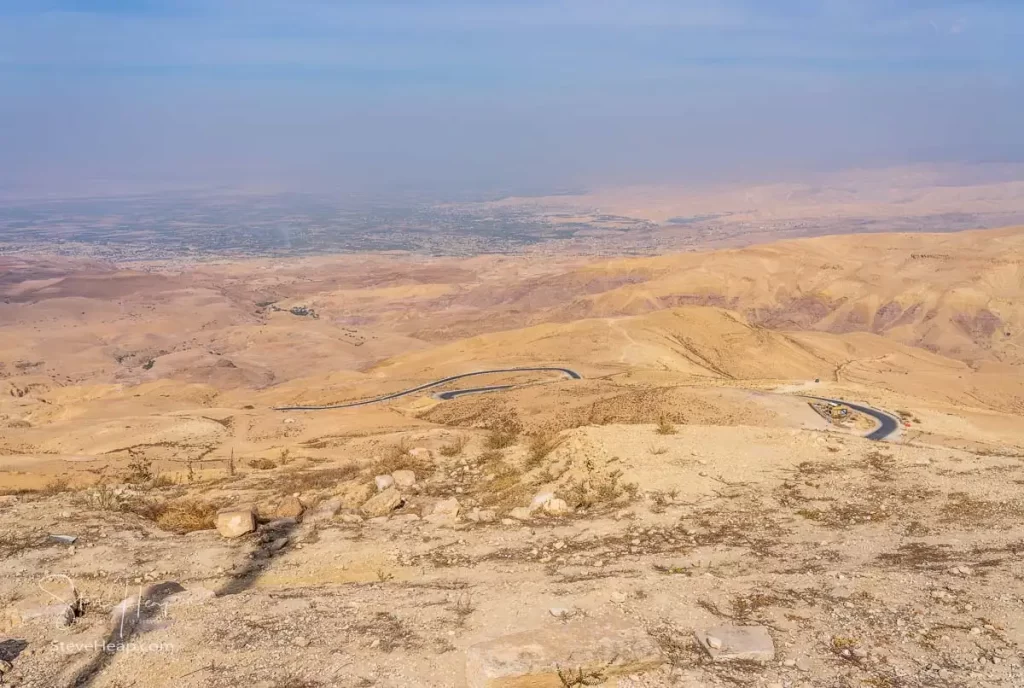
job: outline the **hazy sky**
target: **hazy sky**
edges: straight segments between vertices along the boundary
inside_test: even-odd
[[[321,190],[367,188],[538,188],[675,179],[772,177],[800,170],[938,160],[1024,160],[1024,3],[1019,0],[494,0],[345,0],[0,0],[0,187],[63,190],[154,184],[189,185],[274,185]]]

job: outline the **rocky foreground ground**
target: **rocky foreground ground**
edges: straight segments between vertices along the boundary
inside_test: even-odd
[[[530,439],[473,432],[405,437],[373,457],[342,457],[325,463],[293,457],[271,468],[175,485],[141,474],[124,484],[0,497],[0,596],[5,608],[0,644],[2,686],[161,687],[465,686],[469,688],[534,686],[1024,686],[1024,498],[1024,458],[1009,451],[982,455],[946,448],[870,442],[856,437],[812,431],[744,428],[607,426]]]

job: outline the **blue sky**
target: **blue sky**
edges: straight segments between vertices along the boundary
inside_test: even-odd
[[[1024,3],[1012,0],[591,0],[473,2],[461,0],[315,2],[311,0],[3,0],[0,4],[0,186],[62,190],[146,183],[176,185],[270,185],[348,189],[570,186],[702,178],[763,177],[829,168],[936,160],[1019,160],[1024,158],[1024,134],[1017,123],[1024,103]]]

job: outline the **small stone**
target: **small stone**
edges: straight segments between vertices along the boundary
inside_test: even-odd
[[[494,521],[496,517],[494,510],[474,508],[467,514],[467,518],[471,521],[479,523],[489,523]]]
[[[783,666],[790,668],[795,667],[797,663],[796,660],[792,659],[788,659],[783,661]]]
[[[310,642],[308,639],[302,636],[300,636],[294,639],[293,644],[298,647],[305,648],[309,646]]]
[[[554,492],[543,492],[536,495],[531,502],[529,509],[532,512],[544,508],[546,504],[555,498]]]
[[[532,513],[529,507],[517,507],[512,509],[509,514],[511,518],[522,521],[526,521],[532,519]]]
[[[437,518],[438,517],[449,520],[456,520],[461,510],[461,506],[456,498],[449,498],[435,503],[431,511],[430,516]]]
[[[542,508],[545,513],[549,515],[555,516],[567,514],[570,510],[566,501],[559,498],[553,498],[545,503]]]
[[[216,528],[223,537],[232,538],[243,536],[256,530],[256,509],[251,504],[223,509],[217,513]]]
[[[701,646],[715,662],[742,661],[766,662],[774,660],[775,652],[773,640],[767,629],[762,626],[730,626],[714,627],[703,632],[697,631],[696,638]]]
[[[612,600],[617,603],[624,603],[628,599],[628,595],[626,593],[619,591],[613,591],[610,596]]]
[[[572,616],[572,611],[568,609],[564,608],[550,608],[549,613],[556,618],[565,619]]]
[[[9,672],[13,669],[13,665],[9,661],[0,659],[0,674],[5,674]]]
[[[279,551],[286,547],[289,541],[289,537],[282,537],[274,540],[268,545],[268,549],[273,552]]]
[[[375,478],[375,484],[378,492],[383,492],[395,485],[395,478],[391,475],[377,475]]]
[[[304,515],[304,522],[309,523],[331,520],[338,512],[342,506],[342,500],[339,498],[332,498],[321,502],[313,509]]]
[[[409,488],[416,484],[416,477],[414,472],[410,470],[399,470],[392,473],[391,476],[395,485],[400,488]]]
[[[402,496],[397,489],[391,487],[376,495],[363,504],[360,511],[368,518],[373,518],[386,516],[403,504],[403,500]]]

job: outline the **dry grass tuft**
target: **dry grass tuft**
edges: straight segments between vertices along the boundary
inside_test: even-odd
[[[540,467],[546,458],[555,450],[565,442],[564,436],[550,430],[546,430],[535,434],[530,437],[527,456],[525,462],[526,469],[529,470]]]
[[[50,496],[65,493],[71,491],[70,482],[68,478],[64,477],[57,477],[50,480],[40,491],[42,494]]]
[[[605,473],[594,471],[588,471],[588,476],[570,483],[565,490],[565,498],[569,505],[576,509],[588,509],[615,504],[626,503],[635,499],[639,493],[638,485],[634,483],[625,483],[621,482],[622,471],[615,470]]]
[[[403,438],[399,443],[390,444],[384,447],[382,452],[368,468],[370,473],[374,475],[390,474],[398,470],[412,470],[419,475],[426,472],[430,467],[429,463],[424,459],[413,454],[407,440]]]
[[[345,466],[320,470],[298,471],[291,469],[285,471],[279,476],[274,476],[274,486],[281,494],[289,494],[320,490],[329,490],[334,489],[340,484],[357,478],[360,473],[360,467],[354,463]]]
[[[276,468],[277,464],[273,460],[265,458],[258,458],[250,460],[247,462],[250,467],[259,470],[268,470]]]
[[[488,449],[498,450],[506,448],[515,444],[522,430],[522,424],[514,415],[506,414],[496,418],[488,424],[489,433],[486,439],[485,444]]]
[[[487,473],[491,474],[494,478],[481,484],[477,489],[475,494],[482,506],[502,510],[510,509],[528,502],[532,495],[531,485],[523,479],[522,471],[505,460],[504,456],[498,450],[491,450],[481,455],[479,459],[479,466]]]
[[[462,454],[469,441],[469,437],[464,434],[459,434],[454,437],[451,442],[444,445],[439,449],[439,453],[445,457],[455,457]]]
[[[667,415],[662,415],[658,421],[656,431],[659,435],[671,435],[676,434],[677,431],[675,426]]]
[[[176,501],[165,502],[156,508],[154,520],[162,529],[181,534],[214,528],[217,509],[211,504],[203,501],[191,499],[184,499]]]

